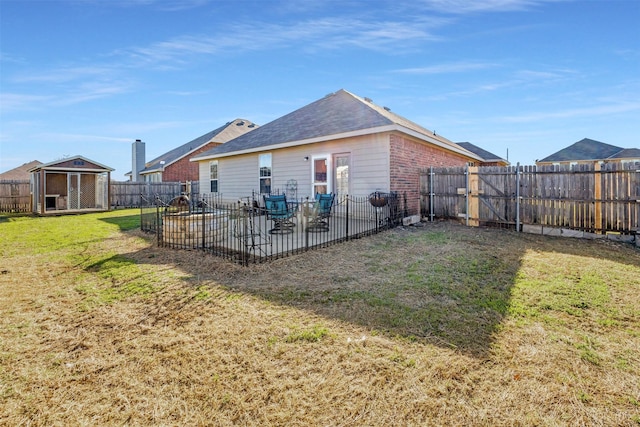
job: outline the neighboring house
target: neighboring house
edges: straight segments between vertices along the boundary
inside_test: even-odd
[[[103,165],[99,163],[81,156],[74,156],[48,163],[39,165],[29,170],[32,184],[32,209],[34,213],[43,214],[75,213],[83,211],[100,211],[109,210],[110,206],[109,202],[110,174],[114,169]]]
[[[287,189],[287,183],[295,181],[298,197],[312,196],[316,193],[335,193],[339,196],[347,195],[365,196],[375,191],[393,191],[407,195],[408,214],[418,214],[420,203],[419,179],[420,169],[432,166],[459,166],[483,161],[480,156],[374,103],[369,98],[362,98],[344,90],[339,90],[250,132],[192,158],[199,165],[200,193],[219,193],[224,200],[237,200],[251,195],[254,190],[262,194]]]
[[[13,169],[6,171],[0,174],[0,181],[28,181],[30,178],[30,173],[29,171],[33,168],[38,166],[43,163],[39,161],[35,160],[28,163],[22,165]]]
[[[248,120],[236,119],[220,127],[155,158],[147,163],[144,159],[145,154],[144,143],[138,139],[133,145],[133,170],[125,175],[134,181],[157,182],[178,182],[197,181],[199,172],[197,164],[190,162],[190,158],[257,128],[258,126]]]
[[[590,164],[608,162],[618,162],[622,163],[629,162],[640,162],[640,149],[636,148],[624,148],[585,138],[563,149],[540,160],[536,160],[536,165],[540,166],[551,165]]]
[[[468,142],[458,142],[457,144],[462,147],[471,152],[474,153],[482,158],[482,161],[475,165],[479,166],[509,166],[509,161],[500,157],[473,144]]]

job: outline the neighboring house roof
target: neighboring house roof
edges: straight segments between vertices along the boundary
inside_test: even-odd
[[[255,130],[205,152],[193,158],[194,161],[299,145],[353,136],[397,130],[413,135],[423,140],[471,158],[479,158],[476,154],[470,152],[456,144],[392,112],[387,108],[378,106],[367,98],[362,98],[342,89],[277,119]]]
[[[473,144],[468,142],[458,142],[457,144],[461,146],[467,150],[476,154],[481,157],[483,161],[488,163],[491,162],[499,162],[509,164],[508,160],[502,158]]]
[[[196,151],[209,143],[224,143],[248,132],[258,128],[258,126],[250,121],[243,119],[236,119],[228,123],[178,147],[148,162],[146,162],[145,167],[140,173],[145,174],[164,171],[164,168]],[[132,174],[129,171],[128,175]]]
[[[95,161],[79,155],[76,155],[57,160],[51,162],[38,165],[29,169],[29,172],[33,172],[37,170],[49,169],[50,170],[68,170],[73,169],[82,170],[84,169],[93,171],[98,170],[102,170],[110,172],[116,170]],[[81,162],[85,162],[91,164],[86,168],[78,167],[74,167],[64,166],[76,161]]]
[[[39,161],[36,160],[29,162],[22,165],[13,169],[6,171],[0,174],[0,180],[30,180],[30,170],[42,164],[43,163]]]
[[[565,148],[536,162],[553,162],[572,161],[601,160],[609,158],[624,150],[622,147],[615,146],[598,141],[586,138],[585,138]]]
[[[624,149],[613,155],[607,158],[610,159],[640,159],[640,149],[636,148],[630,148],[628,149]]]

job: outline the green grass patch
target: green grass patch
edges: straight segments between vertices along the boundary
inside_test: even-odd
[[[69,251],[74,252],[78,247],[85,248],[92,243],[100,242],[113,233],[127,229],[133,229],[139,227],[139,215],[136,215],[137,210],[122,210],[112,211],[96,214],[73,215],[50,217],[38,217],[28,216],[10,217],[8,221],[2,224],[3,237],[0,252],[3,257],[15,256],[23,253],[28,253],[33,255],[54,253],[56,255],[64,255]]]
[[[305,329],[296,328],[285,337],[285,342],[289,343],[304,342],[316,342],[320,341],[324,338],[329,336],[329,331],[326,327],[319,325],[314,325],[313,327]]]

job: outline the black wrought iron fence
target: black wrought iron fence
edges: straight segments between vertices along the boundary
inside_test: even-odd
[[[141,230],[156,233],[158,245],[177,249],[200,250],[245,265],[276,259],[377,233],[402,223],[402,212],[400,199],[396,193],[376,193],[366,196],[335,196],[327,212],[322,201],[306,198],[286,201],[286,206],[277,208],[265,198],[260,199],[255,193],[234,203],[224,203],[220,197],[206,195],[196,200],[174,199],[170,201],[144,199],[147,206],[141,207]]]

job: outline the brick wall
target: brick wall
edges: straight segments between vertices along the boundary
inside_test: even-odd
[[[197,162],[190,162],[189,159],[194,157],[219,145],[219,143],[210,143],[191,153],[185,157],[166,167],[163,173],[162,181],[167,182],[174,182],[197,181],[199,180],[199,166]]]
[[[403,196],[406,192],[408,215],[418,215],[420,211],[420,169],[429,167],[463,166],[473,160],[430,144],[421,143],[404,136],[396,134],[390,134],[390,171],[391,191],[397,191],[400,197],[400,202],[404,203]],[[400,208],[404,208],[403,203]]]

